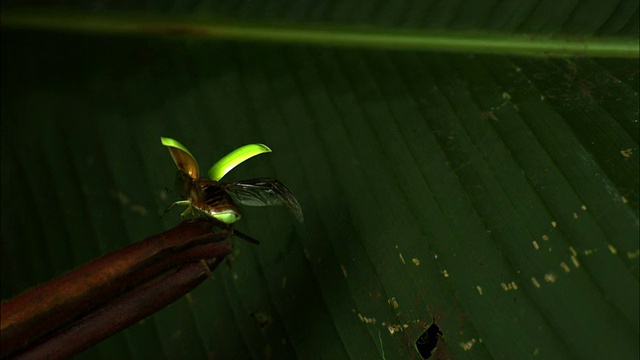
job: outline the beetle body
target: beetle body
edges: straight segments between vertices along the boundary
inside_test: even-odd
[[[245,160],[259,154],[272,151],[265,145],[259,144],[250,144],[237,149],[228,154],[211,167],[208,172],[210,178],[199,178],[199,166],[192,154],[181,144],[175,140],[168,138],[161,138],[163,145],[167,146],[174,161],[179,170],[175,182],[175,191],[186,200],[175,202],[168,210],[175,205],[184,205],[188,208],[182,213],[183,217],[190,213],[199,216],[205,216],[225,225],[232,230],[231,225],[241,218],[241,212],[236,202],[251,206],[262,206],[285,205],[302,223],[303,217],[299,204],[289,189],[278,180],[270,178],[263,178],[253,179],[236,182],[223,182],[219,181],[226,173]],[[240,236],[256,244],[257,241],[245,235]]]

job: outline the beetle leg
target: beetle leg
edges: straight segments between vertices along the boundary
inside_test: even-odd
[[[184,220],[190,212],[195,214],[192,207],[190,203],[186,206],[188,207],[181,213],[181,219]]]
[[[191,202],[187,200],[180,200],[182,201],[177,201],[172,204],[163,212],[162,217],[164,217],[174,206],[178,205],[187,206],[187,210],[185,210],[181,215],[181,217],[184,221],[184,217],[191,209]]]

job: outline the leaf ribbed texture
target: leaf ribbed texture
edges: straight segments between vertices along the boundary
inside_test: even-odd
[[[433,52],[422,49],[389,50],[229,41],[183,37],[78,34],[9,27],[2,30],[1,241],[3,299],[98,256],[176,225],[179,213],[159,216],[178,196],[163,189],[172,186],[176,165],[158,140],[161,135],[179,139],[199,159],[216,159],[244,143],[266,143],[273,151],[231,171],[225,181],[274,176],[294,192],[304,210],[305,224],[296,224],[284,208],[246,208],[237,228],[262,241],[260,247],[239,241],[228,266],[219,266],[213,277],[185,298],[79,356],[86,359],[263,358],[378,359],[420,358],[412,345],[434,318],[443,333],[435,358],[635,359],[639,356],[638,177],[638,59],[583,57],[556,58]],[[486,31],[518,34],[608,36],[623,41],[637,36],[638,2],[584,2],[528,1],[515,4],[441,1],[415,2],[269,2],[206,1],[158,4],[149,13],[180,17],[210,14],[238,21],[287,21],[294,24],[353,25],[400,29]],[[105,3],[104,9],[134,11],[115,3]],[[3,5],[3,20],[14,10],[12,2]]]

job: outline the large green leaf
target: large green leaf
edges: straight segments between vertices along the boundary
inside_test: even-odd
[[[228,173],[229,180],[265,176],[278,178],[295,193],[305,213],[305,224],[298,224],[284,208],[247,208],[238,228],[262,241],[260,247],[238,241],[232,260],[189,296],[84,353],[80,358],[274,358],[373,359],[420,358],[412,345],[434,318],[445,335],[436,352],[436,358],[598,358],[637,359],[639,353],[638,222],[638,1],[600,2],[374,2],[363,4],[354,1],[325,3],[209,1],[185,5],[166,3],[145,13],[108,2],[100,10],[57,7],[43,19],[41,11],[27,12],[2,4],[1,287],[3,300],[87,261],[178,223],[178,213],[158,217],[177,196],[164,190],[172,184],[176,167],[158,137],[175,137],[188,147],[204,169],[229,151],[248,143],[266,143],[274,152],[252,160]],[[306,32],[321,39],[276,37]],[[522,56],[547,53],[583,56],[577,57]],[[452,38],[444,47],[428,41]],[[161,31],[149,31],[149,23],[160,24]]]

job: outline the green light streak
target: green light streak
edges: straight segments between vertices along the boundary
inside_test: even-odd
[[[465,53],[482,53],[533,56],[583,56],[639,58],[640,49],[637,38],[605,38],[533,35],[490,33],[466,33],[446,31],[434,31],[349,27],[329,27],[289,24],[261,23],[245,23],[186,17],[165,17],[124,13],[27,12],[8,9],[2,11],[0,16],[2,28],[34,29],[80,33],[123,35],[177,37],[197,37],[206,39],[248,41],[345,47],[452,52]]]

